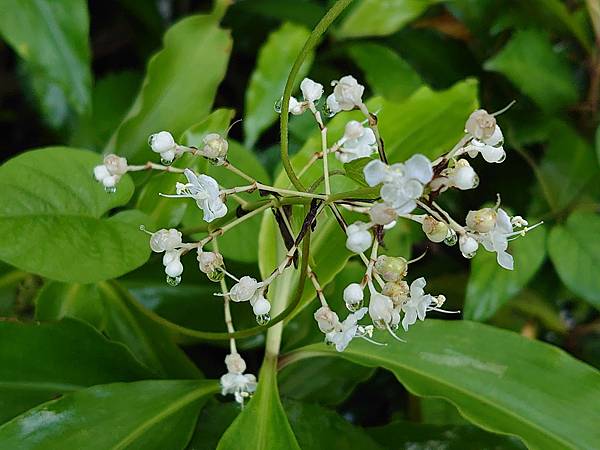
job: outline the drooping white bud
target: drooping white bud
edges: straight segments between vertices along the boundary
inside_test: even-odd
[[[340,110],[349,111],[362,104],[362,97],[364,90],[364,86],[360,85],[356,79],[351,74],[343,77],[338,81],[333,81],[332,84],[334,87],[333,93],[328,97],[327,102],[328,106],[333,113],[340,111]]]
[[[497,214],[494,208],[483,208],[482,209],[473,211],[474,210],[469,211],[466,217],[466,223],[469,229],[481,233],[486,233],[490,231],[495,227],[497,219]]]
[[[329,333],[337,329],[341,326],[339,319],[336,313],[331,310],[328,306],[321,306],[314,314],[314,319],[316,320],[320,330],[324,333]]]
[[[305,102],[299,102],[296,98],[292,96],[289,101],[289,112],[294,115],[300,115],[307,110],[307,106]]]
[[[382,294],[391,298],[394,305],[394,307],[401,307],[408,298],[409,292],[409,287],[406,281],[403,280],[398,282],[387,282],[384,286],[382,290]]]
[[[308,78],[304,78],[300,84],[300,88],[304,98],[308,102],[314,102],[320,98],[323,94],[323,85],[319,84]]]
[[[490,114],[485,110],[480,109],[473,112],[468,119],[465,126],[465,130],[470,134],[477,139],[487,139],[492,136],[496,128],[496,120],[494,116]]]
[[[229,373],[242,374],[246,369],[246,364],[244,360],[237,352],[233,354],[228,354],[225,358],[225,362],[227,369]]]
[[[173,151],[176,145],[173,137],[170,132],[165,131],[161,131],[161,132],[153,134],[149,137],[149,144],[152,150],[157,153],[164,153],[168,151]]]
[[[254,314],[257,316],[268,314],[271,308],[271,305],[269,301],[261,294],[262,295],[259,295],[257,299],[252,306]]]
[[[220,134],[216,133],[211,133],[206,135],[203,139],[204,146],[203,149],[203,155],[208,158],[213,159],[222,159],[227,156],[228,148],[228,144],[227,140],[223,138]]]
[[[355,120],[352,120],[347,123],[345,127],[344,138],[350,140],[359,139],[365,133],[365,129],[361,123]]]
[[[161,229],[154,233],[153,233],[150,239],[150,246],[153,251],[159,253],[172,250],[182,245],[182,233],[175,229]]]
[[[380,328],[385,328],[385,325],[392,323],[392,313],[394,306],[390,297],[376,292],[373,292],[371,296],[369,304],[369,314],[374,324],[375,325]]]
[[[360,284],[356,283],[351,283],[344,289],[343,294],[343,298],[346,304],[352,307],[352,306],[360,303],[363,301],[364,297],[363,289]]]
[[[103,161],[104,165],[108,171],[112,175],[116,175],[120,176],[126,174],[128,165],[126,158],[120,157],[114,154],[110,154],[105,156]]]
[[[349,225],[347,229],[347,234],[346,247],[351,251],[355,253],[361,253],[367,250],[371,246],[372,240],[372,234],[368,231],[367,224],[358,221],[353,224]]]
[[[438,243],[444,241],[448,234],[448,226],[443,222],[437,220],[431,216],[427,215],[423,220],[422,227],[423,232],[424,232],[430,241]]]
[[[177,254],[175,258],[168,263],[165,267],[165,272],[169,277],[176,278],[180,276],[182,274],[183,270],[183,266],[179,258],[179,254]]]
[[[102,179],[102,184],[103,184],[105,188],[113,188],[117,183],[119,179],[119,176],[115,175],[111,175]]]
[[[99,166],[95,166],[93,172],[94,172],[94,176],[96,180],[102,182],[103,179],[108,177],[111,176],[110,172],[109,172],[107,167],[104,165],[97,165]]]
[[[243,276],[239,282],[232,286],[229,295],[230,299],[235,302],[239,302],[248,301],[252,299],[255,295],[259,287],[259,284],[256,279],[248,276]]]
[[[450,172],[448,176],[451,185],[461,190],[468,190],[477,187],[479,180],[477,175],[474,170],[470,165],[466,159],[460,159],[456,164],[456,165]]]
[[[399,257],[392,257],[384,255],[380,255],[377,259],[374,266],[375,270],[387,281],[396,282],[401,280],[407,273],[408,265],[406,259]]]
[[[197,259],[199,266],[200,271],[206,274],[212,274],[216,270],[223,266],[223,256],[219,253],[202,251],[201,249],[198,249]]]
[[[394,208],[391,207],[384,203],[376,203],[370,208],[369,213],[372,222],[379,225],[386,225],[391,224],[397,219],[398,215]]]
[[[477,250],[479,245],[477,241],[473,237],[466,235],[462,235],[459,239],[459,248],[464,257],[468,258],[472,258],[475,254]]]

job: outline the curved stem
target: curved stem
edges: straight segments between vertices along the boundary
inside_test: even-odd
[[[296,59],[288,77],[284,91],[281,109],[280,120],[281,160],[288,177],[296,189],[304,191],[304,186],[296,174],[289,159],[288,140],[289,102],[294,84],[299,71],[303,63],[310,52],[317,44],[321,36],[345,8],[350,4],[352,0],[338,0],[319,22],[313,30],[300,53]]]

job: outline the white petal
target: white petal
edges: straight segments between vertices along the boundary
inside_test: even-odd
[[[410,288],[410,295],[412,298],[416,298],[421,297],[424,293],[424,289],[423,289],[426,285],[426,281],[424,277],[419,277],[421,278],[416,279],[411,283]]]
[[[337,112],[341,111],[341,108],[336,99],[334,94],[332,94],[327,97],[327,101],[326,101],[329,111],[333,114],[337,113]]]
[[[388,172],[388,167],[384,163],[379,160],[373,160],[366,165],[363,169],[363,173],[365,177],[365,180],[369,186],[373,187],[383,182],[387,178]]]
[[[99,166],[95,166],[93,172],[95,177],[97,181],[101,181],[105,178],[111,176],[106,166],[104,165],[97,165]]]
[[[496,228],[502,232],[506,234],[513,232],[513,228],[508,215],[503,209],[499,208],[497,212]]]
[[[481,149],[481,153],[485,161],[489,163],[498,163],[502,162],[505,158],[506,154],[503,147],[495,147],[486,145]]]
[[[431,162],[425,156],[420,154],[414,155],[404,163],[405,168],[407,177],[415,179],[419,181],[423,184],[427,184],[433,177],[433,171],[431,166]]]
[[[502,132],[499,126],[497,124],[496,126],[492,135],[492,136],[487,139],[484,140],[484,143],[491,146],[496,146],[504,141]]]
[[[508,270],[513,270],[514,266],[514,260],[512,256],[513,255],[511,255],[505,251],[499,251],[497,254],[497,261],[500,266]]]

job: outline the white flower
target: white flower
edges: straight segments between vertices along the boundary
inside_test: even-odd
[[[368,310],[366,307],[360,309],[354,313],[349,314],[344,321],[340,324],[338,328],[330,332],[326,333],[326,341],[334,344],[337,351],[340,352],[344,351],[354,337],[357,337],[359,328],[358,321],[364,317]]]
[[[514,266],[514,261],[512,256],[506,251],[508,247],[508,239],[513,231],[513,226],[508,215],[504,210],[499,208],[497,212],[496,222],[493,229],[487,233],[479,235],[477,237],[487,251],[493,252],[497,252],[497,261],[500,266],[509,270],[513,270]]]
[[[223,266],[223,257],[220,253],[210,252],[206,252],[199,248],[197,252],[197,260],[199,264],[200,271],[206,274],[212,274]]]
[[[374,291],[371,294],[368,311],[374,325],[380,328],[392,327],[398,324],[399,320],[399,316],[398,312],[394,310],[394,305],[392,300],[390,297]]]
[[[256,296],[261,285],[256,279],[249,276],[243,276],[237,284],[233,285],[229,293],[230,299],[235,302],[242,302],[247,301],[256,300],[255,296]]]
[[[317,323],[321,332],[326,334],[340,328],[341,326],[339,319],[336,313],[327,306],[323,306],[316,310],[313,316]]]
[[[221,391],[222,395],[234,394],[235,399],[237,403],[243,404],[245,398],[246,398],[256,391],[257,384],[256,377],[252,374],[245,374],[227,373],[220,377]]]
[[[486,139],[492,136],[497,126],[495,117],[487,112],[486,110],[480,109],[473,112],[468,119],[465,126],[465,131],[467,132],[476,139]]]
[[[167,276],[172,278],[176,278],[180,277],[183,271],[183,266],[180,260],[181,254],[181,250],[167,250],[163,256],[163,264],[165,267],[165,272]]]
[[[334,87],[333,93],[327,98],[327,106],[332,113],[336,113],[343,110],[345,111],[349,111],[362,104],[362,97],[364,90],[364,86],[360,85],[354,77],[348,75],[343,77],[338,81],[333,81],[332,84]]]
[[[352,120],[346,123],[343,139],[346,140],[354,140],[358,139],[364,135],[365,128],[360,121]]]
[[[208,133],[203,139],[204,146],[203,149],[203,155],[208,158],[216,160],[221,161],[227,156],[228,148],[228,144],[227,140],[217,133]]]
[[[252,305],[253,311],[256,316],[262,316],[268,314],[271,308],[270,302],[260,293],[256,298]],[[252,299],[251,302],[252,304]]]
[[[109,154],[104,157],[103,162],[108,171],[112,175],[118,175],[120,176],[125,174],[128,170],[128,166],[127,159],[123,157],[120,157],[114,154]]]
[[[363,127],[359,122],[351,121],[346,126],[346,131],[342,141],[343,142],[340,148],[335,154],[337,159],[343,163],[347,163],[360,158],[369,156],[377,149],[375,133],[369,128]],[[355,128],[355,124],[360,125],[360,133]]]
[[[474,238],[470,236],[465,234],[459,238],[459,248],[462,254],[466,258],[470,258],[474,256],[479,246],[478,242]]]
[[[120,157],[113,154],[109,154],[104,157],[103,164],[94,167],[93,171],[95,179],[103,184],[105,188],[109,189],[114,188],[122,176],[127,173],[128,167],[126,158]]]
[[[371,187],[383,183],[380,194],[385,203],[395,209],[398,214],[403,214],[410,213],[416,206],[416,201],[423,193],[424,186],[431,181],[433,174],[430,161],[423,155],[418,154],[413,156],[403,164],[400,163],[389,166],[378,160],[371,161],[364,167],[363,171],[366,181]]]
[[[153,152],[160,154],[162,160],[168,163],[174,161],[177,151],[177,145],[174,140],[173,136],[169,132],[165,131],[161,131],[161,132],[150,135],[148,142]]]
[[[151,235],[150,242],[150,247],[154,252],[161,253],[166,251],[170,251],[174,250],[182,245],[182,233],[175,229],[161,229]]]
[[[414,324],[417,318],[420,320],[424,320],[426,315],[427,309],[431,303],[435,303],[435,300],[433,296],[424,293],[424,288],[426,284],[426,280],[422,277],[413,281],[410,286],[410,296],[407,302],[402,305],[402,309],[404,313],[404,316],[402,320],[402,325],[405,330],[406,331],[410,325]]]
[[[499,126],[497,125],[495,117],[484,110],[477,110],[471,114],[466,124],[466,130],[473,138],[469,145],[465,148],[471,157],[475,157],[480,152],[487,163],[500,163],[504,161],[506,154],[502,146],[503,142],[503,135]]]
[[[305,112],[307,108],[307,106],[305,102],[299,102],[296,98],[292,96],[289,101],[289,112],[294,115],[299,115]]]
[[[305,101],[310,102],[314,102],[322,97],[323,91],[323,87],[321,84],[317,83],[312,80],[308,78],[304,78],[301,83],[300,86]]]
[[[361,221],[357,221],[347,227],[346,233],[347,233],[346,247],[351,251],[355,253],[361,253],[367,250],[371,246],[372,240],[372,234],[368,231],[369,225]]]
[[[225,356],[225,362],[228,372],[233,373],[242,374],[246,369],[246,364],[243,358],[237,353],[232,353]]]
[[[477,175],[466,159],[460,159],[453,168],[448,171],[447,177],[449,182],[449,186],[453,186],[461,190],[468,190],[477,187],[479,180]]]
[[[227,208],[220,196],[220,192],[218,184],[212,177],[203,174],[199,175],[194,174],[191,170],[185,169],[184,173],[188,181],[188,184],[177,183],[176,187],[177,195],[163,195],[167,197],[184,197],[196,199],[197,206],[204,211],[204,221],[211,222],[216,219],[225,216],[227,212]]]
[[[369,213],[372,222],[379,225],[387,225],[395,223],[398,216],[397,212],[392,208],[384,203],[376,203],[370,208]]]
[[[486,233],[492,230],[496,224],[497,216],[495,209],[491,208],[484,208],[474,211],[472,210],[467,214],[466,219],[466,223],[469,228],[470,229],[479,233]]]
[[[356,283],[351,283],[344,289],[343,294],[343,298],[346,304],[352,308],[353,306],[362,302],[364,298],[363,288],[360,284]]]
[[[448,235],[448,226],[443,222],[437,220],[431,216],[428,215],[423,218],[422,227],[423,232],[424,232],[430,241],[438,243],[444,241]]]

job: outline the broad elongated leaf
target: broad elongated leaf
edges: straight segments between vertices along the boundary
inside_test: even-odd
[[[600,218],[597,214],[581,212],[574,212],[568,219],[564,225],[557,225],[551,231],[548,243],[549,254],[560,278],[572,291],[596,306],[600,309],[600,279],[598,275],[598,267],[600,267],[600,243],[597,238],[600,228]]]
[[[39,324],[39,323],[0,322],[0,424],[34,406],[51,399],[57,395],[94,385],[120,381],[132,381],[154,377],[153,372],[141,365],[123,345],[108,340],[90,326],[75,320],[67,319],[60,322]],[[4,446],[1,439],[0,446]]]
[[[164,48],[151,59],[141,91],[126,117],[108,144],[107,151],[121,154],[134,162],[142,162],[153,155],[147,143],[149,135],[167,129],[176,137],[208,114],[212,106],[217,87],[224,75],[232,45],[229,33],[218,27],[219,18],[215,15],[197,15],[185,18],[171,27],[164,36]]]
[[[504,304],[520,291],[536,273],[545,259],[546,241],[546,232],[544,228],[540,228],[510,244],[510,250],[515,260],[515,270],[509,271],[500,267],[496,260],[496,253],[487,252],[481,249],[473,260],[466,294],[464,316],[467,319],[482,321],[489,319]]]
[[[147,260],[149,253],[147,239],[139,230],[139,224],[150,223],[144,214],[135,210],[124,211],[109,218],[103,216],[111,209],[125,204],[132,195],[133,187],[130,177],[124,176],[120,181],[115,195],[106,193],[100,184],[93,179],[93,167],[101,162],[101,157],[91,152],[63,147],[51,147],[24,153],[10,160],[0,167],[0,232],[4,238],[0,248],[0,259],[21,269],[61,281],[90,282],[116,277],[140,266]]]
[[[267,360],[267,356],[259,374],[259,383],[256,392],[248,404],[228,428],[220,440],[217,449],[222,450],[233,449],[238,450],[263,450],[296,449],[300,448],[292,431],[279,397],[276,376],[276,360]]]
[[[595,405],[600,399],[600,373],[563,352],[548,345],[529,340],[516,334],[473,322],[459,321],[439,321],[429,319],[411,328],[405,336],[407,343],[399,343],[385,333],[379,333],[375,337],[378,341],[385,342],[388,346],[375,346],[363,340],[354,341],[345,352],[337,353],[330,347],[320,344],[303,348],[306,356],[337,355],[362,365],[383,367],[391,371],[405,387],[416,395],[442,397],[452,402],[468,420],[490,431],[517,435],[532,449],[594,448],[600,437],[600,431],[597,426],[600,415]],[[564,405],[569,405],[569,410],[565,412]]]
[[[88,110],[90,106],[91,75],[90,66],[90,52],[88,42],[89,20],[86,1],[82,0],[66,0],[58,2],[50,0],[33,0],[29,1],[9,0],[1,0],[0,5],[0,33],[3,37],[26,63],[26,67],[32,74],[38,87],[37,92],[43,95],[49,89],[58,89],[57,95],[65,97],[72,108],[80,114]]]
[[[153,318],[153,314],[138,303],[127,290],[115,282],[103,282],[96,285],[82,285],[59,283],[51,283],[44,287],[37,299],[36,317],[41,320],[55,320],[65,317],[76,317],[93,325],[113,339],[126,345],[136,357],[162,378],[171,378],[184,379],[201,377],[201,373],[187,357],[184,352],[175,345],[173,337]]]
[[[392,34],[399,30],[406,24],[421,14],[431,5],[440,0],[360,0],[353,8],[343,20],[338,29],[336,35],[341,38],[352,38],[370,36],[383,36]]]
[[[69,448],[108,449],[141,448],[151,450],[184,449],[193,431],[200,408],[210,395],[219,389],[215,381],[177,381],[154,380],[128,383],[119,383],[96,386],[67,395],[34,408],[0,427],[0,443],[4,448],[35,449],[65,449]]]
[[[378,44],[370,43],[361,43],[353,45],[349,48],[350,55],[363,72],[368,84],[376,95],[380,95],[388,100],[398,102],[404,100],[419,88],[423,83],[417,72],[395,52],[389,48]]]
[[[524,93],[530,97],[544,110],[548,112],[554,112],[577,101],[579,95],[573,74],[565,56],[557,53],[553,48],[548,36],[543,32],[532,30],[522,30],[516,32],[506,46],[491,59],[486,62],[484,67],[488,70],[499,72],[506,76]]]
[[[282,96],[286,81],[292,66],[299,53],[310,34],[307,28],[289,23],[284,23],[281,28],[271,34],[259,52],[256,66],[252,74],[246,94],[245,116],[243,124],[245,136],[245,145],[251,148],[264,130],[274,123],[278,116],[274,109],[275,104]],[[312,53],[302,66],[297,78],[300,81],[308,72],[313,58]]]

